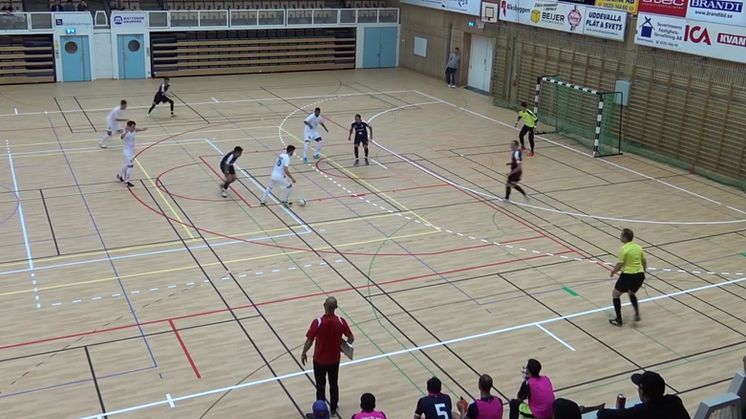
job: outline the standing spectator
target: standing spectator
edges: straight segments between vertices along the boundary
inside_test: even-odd
[[[342,336],[347,336],[347,344],[351,345],[354,341],[354,337],[346,321],[342,318],[333,314],[337,308],[337,300],[333,297],[328,297],[324,304],[324,315],[313,320],[306,335],[307,338],[302,352],[301,359],[302,365],[306,364],[308,351],[315,341],[313,360],[313,367],[316,384],[316,400],[325,400],[325,391],[327,376],[329,380],[330,392],[330,401],[331,415],[336,416],[339,398],[338,377],[340,358],[340,350],[343,342]]]
[[[492,395],[491,390],[493,386],[493,381],[490,375],[483,375],[479,377],[478,385],[480,392],[480,399],[475,401],[462,411],[461,405],[459,403],[459,410],[461,419],[467,418],[470,419],[502,419],[503,415],[503,404],[501,399]]]
[[[63,8],[64,11],[75,11],[76,9],[76,8],[72,0],[67,0]]]
[[[418,401],[414,415],[414,419],[422,419],[423,414],[425,419],[453,419],[452,414],[452,405],[451,398],[446,394],[441,394],[441,381],[436,377],[432,377],[427,382],[427,387],[428,395],[421,398]]]
[[[51,6],[50,11],[53,12],[60,12],[64,10],[60,0],[55,0],[55,3]]]
[[[328,406],[324,400],[316,400],[312,406],[312,413],[308,413],[305,415],[306,419],[330,419],[330,414]]]
[[[581,419],[581,411],[579,406],[574,402],[570,400],[561,398],[554,401],[553,405],[553,409],[554,419]]]
[[[446,72],[448,87],[455,88],[456,86],[456,73],[458,70],[460,63],[460,52],[459,48],[455,48],[449,55],[447,63]]]
[[[691,419],[679,397],[675,395],[664,395],[666,386],[664,380],[658,373],[647,371],[641,374],[633,374],[631,377],[632,382],[638,387],[638,394],[642,403],[636,405],[630,408],[620,409],[603,409],[598,412],[597,419]]]
[[[361,411],[358,413],[353,415],[351,419],[386,419],[386,416],[383,412],[375,410],[376,400],[374,395],[370,393],[365,393],[361,395],[361,399],[360,403]]]
[[[10,14],[15,11],[12,5],[12,1],[8,1],[6,5],[1,8],[0,11],[7,12],[5,13]]]
[[[77,11],[81,12],[90,10],[89,9],[89,8],[86,1],[84,0],[80,0],[79,4],[77,6]]]
[[[647,269],[647,264],[642,247],[638,244],[633,242],[634,238],[634,234],[632,230],[626,228],[621,231],[620,239],[623,244],[620,250],[619,255],[618,262],[610,273],[610,277],[614,277],[617,272],[621,272],[612,292],[613,300],[613,304],[616,316],[614,319],[609,319],[610,324],[618,327],[622,327],[621,301],[620,297],[624,293],[628,294],[635,313],[634,321],[640,321],[639,307],[636,293],[641,287],[645,279],[645,272]]]
[[[510,408],[509,419],[519,419],[519,414],[525,417],[540,419],[552,419],[553,414],[552,407],[554,400],[553,386],[549,378],[540,374],[542,366],[539,361],[533,359],[529,359],[524,371],[524,380],[517,394],[517,398],[510,401],[509,406]]]

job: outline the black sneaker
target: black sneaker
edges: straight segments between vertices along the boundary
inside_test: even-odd
[[[132,183],[128,181],[127,183],[126,181],[126,186],[131,188],[132,187],[136,186]]]
[[[609,319],[609,323],[617,327],[622,327],[623,325],[622,321],[617,319]]]
[[[369,161],[366,157],[365,161],[365,165],[368,166],[369,165]]]
[[[116,177],[119,182],[123,182],[123,181],[122,177],[118,174],[117,173]]]
[[[358,166],[359,164],[359,159],[355,159],[353,166]]]
[[[260,201],[260,205],[262,206],[266,206],[267,205],[266,202],[262,201]]]

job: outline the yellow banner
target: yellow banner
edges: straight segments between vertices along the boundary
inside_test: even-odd
[[[625,11],[636,15],[638,8],[638,0],[596,0],[595,3],[596,6],[606,8]]]

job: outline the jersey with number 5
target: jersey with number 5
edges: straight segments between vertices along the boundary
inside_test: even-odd
[[[420,415],[424,414],[426,419],[452,419],[452,405],[450,397],[445,394],[428,394],[428,395],[419,399],[415,412],[415,415]]]
[[[290,158],[287,153],[282,153],[279,157],[275,164],[273,168],[272,175],[270,175],[274,178],[285,178],[285,168],[289,166]]]

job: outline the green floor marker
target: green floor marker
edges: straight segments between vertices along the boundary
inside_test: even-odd
[[[742,252],[741,254],[740,252],[740,255],[746,257],[746,252]]]
[[[574,297],[577,297],[578,295],[575,291],[570,288],[565,286],[566,287],[562,287],[562,290],[566,292],[570,295]]]

